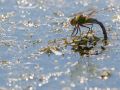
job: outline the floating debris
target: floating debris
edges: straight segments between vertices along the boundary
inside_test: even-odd
[[[57,55],[63,55],[61,52],[61,51],[66,49],[68,47],[66,46],[71,46],[71,50],[75,52],[78,52],[81,56],[85,55],[89,56],[90,55],[97,55],[101,53],[105,50],[104,44],[103,42],[103,46],[101,46],[100,45],[102,44],[98,43],[101,39],[99,37],[95,36],[94,32],[92,31],[88,31],[86,35],[86,33],[79,35],[81,36],[77,36],[70,38],[61,38],[48,41],[48,47],[44,48],[41,50],[40,51],[44,52],[49,53],[49,56],[52,52],[53,53]],[[99,46],[101,47],[97,48],[95,47],[98,47]]]
[[[93,34],[94,33],[89,32],[86,34],[81,36],[75,37],[72,39],[72,44],[71,42],[72,50],[75,52],[79,52],[81,56],[82,54],[82,56],[85,55],[91,55],[96,53],[93,53],[92,49],[94,49],[94,48],[97,44],[97,42],[101,39]]]
[[[42,40],[41,39],[37,40],[30,41],[28,42],[33,44],[31,45],[36,45],[42,42]]]
[[[5,14],[1,14],[0,17],[0,21],[4,21],[15,15],[15,12],[8,12]]]
[[[24,26],[29,27],[39,27],[40,25],[40,21],[34,20],[36,21],[26,20],[21,22]]]
[[[46,81],[47,79],[45,75],[41,75],[39,79],[40,82]]]
[[[111,75],[111,71],[109,70],[104,70],[101,72],[100,79],[107,80]]]
[[[112,17],[112,21],[115,22],[120,22],[120,15],[115,15]]]
[[[60,48],[53,46],[50,46],[40,49],[40,52],[45,53],[49,55],[53,53],[56,55],[63,55],[63,54],[60,49]]]
[[[9,65],[11,63],[9,61],[5,60],[1,60],[0,63],[0,65]]]

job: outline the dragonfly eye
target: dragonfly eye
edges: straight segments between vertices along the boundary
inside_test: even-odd
[[[76,24],[76,22],[75,18],[74,18],[70,20],[70,24],[73,26],[77,25]]]

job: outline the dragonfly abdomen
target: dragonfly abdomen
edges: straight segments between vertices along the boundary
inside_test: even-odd
[[[107,33],[105,27],[102,22],[99,21],[93,18],[88,18],[90,19],[86,22],[91,23],[98,24],[101,28],[103,32],[104,38],[104,40],[107,40],[108,36],[107,38]]]

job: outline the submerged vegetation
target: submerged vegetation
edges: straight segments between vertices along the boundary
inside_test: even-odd
[[[52,53],[56,54],[57,55],[63,55],[62,52],[63,49],[67,48],[67,46],[71,46],[71,50],[74,52],[78,52],[81,56],[87,55],[88,56],[93,55],[97,55],[101,53],[105,50],[104,44],[102,44],[104,45],[99,47],[99,52],[97,48],[96,48],[100,43],[101,39],[95,35],[93,31],[91,30],[84,34],[82,34],[79,36],[72,37],[69,41],[67,38],[56,39],[48,42],[48,46],[46,47],[41,48],[40,51],[41,52],[45,53],[49,55]]]

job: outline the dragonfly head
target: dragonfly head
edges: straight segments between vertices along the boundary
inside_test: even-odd
[[[73,17],[70,21],[70,24],[73,26],[75,26],[77,23],[76,19],[74,18]]]

